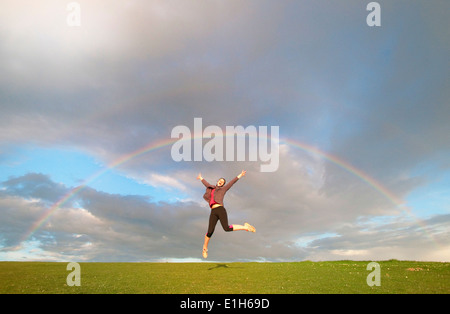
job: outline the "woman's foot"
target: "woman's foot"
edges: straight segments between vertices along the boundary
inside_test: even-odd
[[[208,253],[206,252],[208,252],[207,248],[204,247],[203,250],[202,254],[203,258],[205,258],[206,259],[208,255]]]
[[[256,230],[253,226],[247,223],[244,224],[244,225],[247,229],[247,231],[251,232],[255,232]]]

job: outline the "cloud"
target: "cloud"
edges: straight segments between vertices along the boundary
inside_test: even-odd
[[[67,27],[67,3],[21,1],[5,1],[0,17],[0,107],[0,147],[2,154],[18,155],[9,148],[31,145],[35,147],[67,148],[94,159],[103,165],[110,165],[142,148],[169,138],[172,128],[178,125],[192,126],[195,117],[202,117],[204,125],[280,126],[280,137],[309,144],[352,165],[401,200],[434,182],[449,171],[448,150],[450,146],[448,77],[448,41],[441,30],[448,29],[448,20],[441,17],[448,4],[426,5],[416,1],[412,4],[382,2],[382,28],[370,28],[365,24],[366,4],[354,0],[347,3],[264,1],[209,1],[203,4],[160,1],[78,1],[81,6],[81,28]],[[257,164],[249,162],[173,162],[168,146],[139,155],[117,166],[117,170],[131,180],[167,190],[167,204],[140,196],[111,194],[88,186],[56,212],[34,236],[38,246],[55,258],[77,254],[88,260],[149,260],[163,258],[197,258],[209,212],[201,197],[204,191],[194,178],[200,172],[211,181],[223,176],[230,179],[244,168],[250,171],[228,194],[226,204],[232,224],[248,221],[257,227],[257,234],[216,232],[210,258],[278,260],[375,257],[386,248],[386,256],[404,246],[404,256],[417,256],[410,241],[420,243],[425,257],[447,256],[445,245],[433,251],[427,248],[432,238],[419,239],[414,222],[407,222],[400,207],[365,180],[326,158],[284,143],[280,150],[280,167],[275,173],[259,173]],[[31,173],[4,179],[0,192],[3,217],[0,238],[5,248],[17,245],[23,233],[56,202],[73,188],[69,182],[55,182],[51,173]],[[438,238],[448,230],[447,220],[439,225],[424,210],[414,206],[431,232]],[[380,228],[360,222],[375,217],[391,217],[393,222]],[[306,245],[300,239],[314,238]]]
[[[423,249],[417,254],[411,254],[414,247],[429,247],[441,242],[444,249],[448,233],[448,215],[435,216],[419,224],[403,213],[392,204],[388,212],[385,206],[378,207],[372,191],[363,188],[359,190],[360,201],[351,202],[347,200],[348,193],[335,193],[328,195],[310,181],[311,172],[307,170],[314,162],[307,156],[297,156],[296,161],[306,161],[292,164],[286,155],[295,153],[284,150],[280,170],[272,174],[270,178],[258,172],[252,172],[237,182],[229,192],[225,203],[231,224],[243,224],[246,220],[257,227],[257,233],[238,232],[226,233],[218,226],[211,242],[211,258],[219,260],[258,260],[265,261],[333,259],[351,258],[358,259],[380,259],[375,253],[384,248],[393,259],[392,248],[399,248],[394,255],[401,257],[413,255],[417,259],[436,258],[432,249]],[[32,236],[35,246],[53,258],[61,260],[74,256],[91,261],[154,261],[163,258],[198,258],[210,211],[201,198],[205,188],[193,179],[189,188],[191,201],[164,203],[154,203],[147,197],[104,193],[88,187],[82,189],[50,216]],[[39,174],[30,174],[4,181],[0,209],[5,218],[1,225],[3,246],[7,248],[18,244],[30,227],[46,213],[51,206],[49,200],[58,200],[71,189],[55,183],[47,177]],[[59,186],[60,197],[48,193],[48,187]],[[370,217],[382,217],[386,215],[388,223],[375,223]],[[310,241],[300,240],[311,235]]]
[[[60,197],[68,192],[67,188],[61,184],[54,183],[48,176],[38,173],[30,173],[18,178],[13,177],[3,183],[4,189],[7,192],[17,196],[20,196],[26,199],[39,199],[49,203],[56,203]]]
[[[183,251],[185,243],[179,239],[189,239],[198,227],[199,213],[205,210],[189,203],[178,204],[150,203],[147,198],[136,196],[123,196],[103,193],[90,188],[86,188],[73,196],[72,201],[63,204],[43,222],[42,226],[33,233],[31,239],[38,242],[41,250],[53,253],[59,253],[60,258],[77,255],[86,260],[110,259],[115,260],[149,260],[158,258],[164,254],[169,254],[163,246],[167,245],[173,249],[174,245],[179,247]],[[29,179],[33,174],[7,181],[9,189],[2,191],[1,206],[1,211],[7,218],[2,220],[1,227],[4,246],[10,247],[17,244],[29,230],[31,226],[42,218],[47,213],[50,206],[43,201],[47,196],[44,190],[38,188],[48,183],[49,179],[43,176],[37,176],[35,180]],[[25,185],[36,194],[42,191],[42,198],[28,200],[26,196],[21,195],[21,191],[18,187]],[[178,252],[174,257],[184,257],[183,252]]]
[[[351,225],[350,224],[336,230],[338,236],[334,236],[318,239],[311,242],[307,245],[311,250],[311,259],[351,259],[368,260],[373,259],[380,260],[393,258],[398,259],[431,260],[444,261],[448,259],[448,250],[449,248],[447,239],[448,235],[449,215],[437,215],[429,219],[422,220],[410,215],[403,214],[398,216],[391,217],[387,217],[386,222],[381,223],[375,223],[369,220],[357,222]],[[441,252],[440,258],[436,259],[436,252]]]

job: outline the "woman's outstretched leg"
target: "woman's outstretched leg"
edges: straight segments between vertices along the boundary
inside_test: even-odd
[[[243,230],[251,232],[255,232],[256,230],[253,226],[247,223],[243,224],[245,225],[240,225],[234,224],[232,225],[233,229],[233,231],[236,231]]]
[[[208,231],[204,238],[204,242],[202,254],[203,258],[207,259],[208,253],[208,245],[211,237],[214,232],[217,221],[220,221],[223,229],[227,232],[243,230],[253,232],[255,232],[255,228],[251,225],[247,223],[243,225],[228,225],[228,216],[226,210],[223,206],[218,206],[220,207],[213,208],[210,215]]]
[[[236,231],[243,230],[251,232],[255,232],[256,231],[254,227],[251,225],[247,223],[246,223],[243,225],[234,224],[236,225],[230,225],[226,231]],[[202,257],[206,259],[208,255],[208,246],[210,239],[211,238],[207,236],[209,235],[205,235],[203,248]]]
[[[244,225],[232,224],[234,225],[228,225],[228,216],[226,210],[223,206],[219,207],[218,207],[216,212],[223,228],[225,232],[244,230],[252,232],[255,232],[255,228],[246,222]]]

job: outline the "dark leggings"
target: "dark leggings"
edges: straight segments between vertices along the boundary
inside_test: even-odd
[[[214,232],[217,222],[219,219],[223,228],[226,232],[233,231],[233,227],[232,225],[228,225],[228,218],[226,210],[223,206],[220,206],[215,208],[211,209],[211,214],[210,214],[208,231],[206,235],[206,236],[210,238]]]

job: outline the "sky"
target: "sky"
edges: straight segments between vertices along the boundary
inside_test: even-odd
[[[234,1],[78,0],[72,7],[69,0],[3,0],[0,17],[0,260],[100,262],[163,262],[200,261],[210,210],[203,198],[206,189],[196,178],[199,173],[212,184],[222,177],[230,181],[244,169],[248,172],[227,192],[224,203],[231,224],[252,223],[257,232],[224,232],[219,223],[210,241],[208,261],[242,261],[277,262],[311,260],[403,260],[450,261],[450,156],[449,1],[379,1],[381,26],[368,26],[368,1],[354,0],[278,1],[258,0]],[[279,165],[273,172],[261,172],[262,160],[175,161],[171,153],[175,140],[170,135],[175,126],[184,126],[194,131],[194,118],[201,118],[203,126],[279,127]]]

